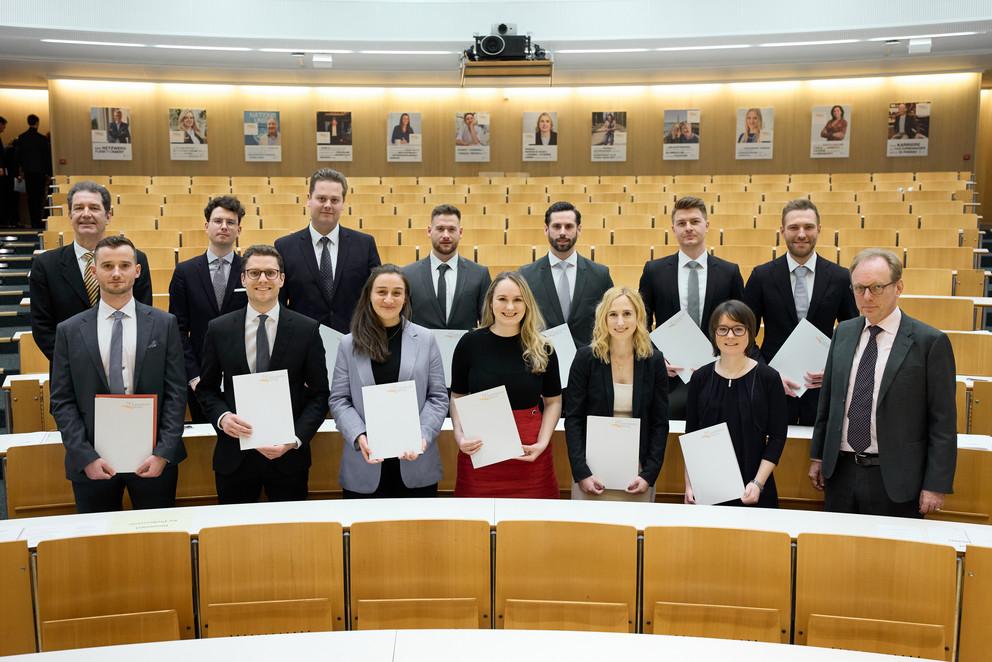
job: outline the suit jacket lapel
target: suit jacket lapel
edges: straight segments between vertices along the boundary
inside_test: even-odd
[[[774,275],[773,280],[782,297],[783,303],[783,307],[792,325],[797,325],[799,320],[795,306],[795,299],[792,288],[791,281],[791,274],[789,270],[789,265],[786,257],[782,257],[780,262],[774,265]]]
[[[441,327],[446,327],[445,321],[441,313],[441,309],[436,294],[433,282],[433,276],[430,259],[429,256],[421,261],[420,277],[422,281],[422,286],[426,296],[430,301],[430,305]],[[456,281],[461,282],[459,277]],[[457,302],[457,291],[455,300]],[[449,310],[449,319],[451,312]]]
[[[201,284],[212,309],[215,314],[219,314],[220,310],[217,306],[215,293],[213,288],[213,284],[209,269],[209,263],[205,253],[197,258],[194,268],[200,278]]]
[[[341,227],[339,231],[338,239],[337,260],[334,266],[334,276],[333,289],[327,304],[330,306],[335,296],[342,278],[344,260],[347,255],[347,246],[350,245],[349,231],[345,228]],[[318,270],[318,279],[319,277],[319,268]]]
[[[229,275],[222,307],[217,313],[222,313],[225,308],[229,305],[235,289],[241,286],[241,260],[239,255],[235,252],[232,258]]]
[[[838,363],[839,371],[837,377],[838,383],[843,385],[844,399],[839,406],[846,408],[846,398],[851,372],[856,369],[853,365],[854,356],[858,346],[861,334],[864,330],[865,318],[859,316],[858,321],[844,338],[839,338],[838,333],[834,335],[835,342],[839,342],[835,359]]]
[[[545,299],[552,304],[547,309],[555,314],[553,320],[545,320],[546,326],[549,328],[563,324],[565,321],[557,294],[557,289],[555,285],[548,258],[545,256],[539,262],[539,280],[545,291]]]
[[[644,395],[648,390],[645,384],[641,383],[646,380],[646,370],[648,361],[638,359],[635,355],[633,368],[632,389],[632,412],[631,416],[634,418],[643,418],[642,410],[644,403]]]
[[[98,337],[98,324],[97,313],[98,307],[90,308],[85,317],[81,320],[77,326],[79,333],[82,337],[82,341],[95,367],[104,391],[109,393],[109,385],[106,372],[100,352]]]
[[[723,278],[723,274],[722,265],[718,263],[713,255],[707,255],[707,268],[705,294],[702,305],[703,309],[700,312],[700,326],[704,329],[708,328],[709,320],[706,313],[714,309],[718,302],[715,301],[717,288],[723,291],[722,284],[722,280],[717,280]]]
[[[898,330],[885,365],[880,384],[878,402],[881,402],[913,344],[913,320],[903,313]]]
[[[814,283],[807,314],[807,318],[811,317],[814,313],[816,308],[821,302],[825,294],[830,276],[829,269],[832,264],[817,255],[817,267],[814,273]]]
[[[70,246],[63,247],[61,256],[62,268],[62,274],[70,287],[77,295],[87,308],[92,307],[82,277],[77,261],[73,244],[68,245]]]
[[[606,410],[612,415],[614,407],[615,395],[612,377],[612,369],[610,365],[604,364],[595,358],[595,365],[599,366],[602,379],[603,392],[606,394]]]
[[[333,291],[330,298],[321,285],[320,273],[316,255],[312,241],[308,223],[308,226],[298,234],[300,241],[299,248],[302,252],[302,258],[308,269],[311,277],[315,282],[329,308],[333,299]],[[341,270],[341,259],[344,254],[344,250],[341,245],[344,234],[343,227],[339,234],[338,257],[338,262],[333,267],[335,274],[334,287],[335,291],[340,278]]]
[[[282,309],[280,312],[273,349],[270,359],[270,370],[275,370],[280,369],[284,365],[283,360],[285,355],[294,344],[295,326],[292,319],[285,315],[285,309]]]
[[[674,312],[678,312],[681,308],[678,277],[678,253],[665,259],[662,264],[664,268],[662,285],[663,291],[663,300],[673,303]],[[668,311],[664,311],[664,319],[657,319],[657,325],[659,326],[675,313]]]
[[[458,305],[461,294],[467,286],[466,281],[469,277],[469,271],[467,267],[467,262],[466,258],[459,256],[457,260],[456,269],[456,281],[454,293],[451,306],[451,310],[448,311],[448,320],[452,319],[454,314],[455,309]],[[444,327],[447,328],[447,323]]]
[[[152,334],[152,329],[154,322],[151,314],[151,310],[141,307],[136,301],[136,342],[135,369],[132,384],[132,390],[137,392],[137,386],[143,364],[144,356]]]
[[[582,256],[576,255],[577,259],[576,272],[576,278],[574,290],[571,300],[569,319],[575,319],[579,308],[576,304],[581,298],[585,286],[588,279],[588,265],[586,261]]]
[[[400,365],[398,381],[407,381],[413,379],[413,371],[417,357],[418,345],[416,341],[418,334],[411,326],[408,322],[404,322],[404,327],[402,331]]]

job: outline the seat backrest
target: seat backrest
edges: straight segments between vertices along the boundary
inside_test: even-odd
[[[29,550],[26,541],[11,541],[0,543],[0,586],[3,586],[3,599],[0,603],[0,656],[32,653],[36,652],[36,647],[30,572]]]

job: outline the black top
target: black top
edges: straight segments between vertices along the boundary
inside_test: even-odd
[[[398,382],[399,377],[402,343],[402,323],[386,328],[389,355],[384,362],[371,361],[371,367],[375,383],[378,385]]]
[[[541,397],[555,397],[562,394],[557,355],[552,351],[544,374],[533,374],[524,361],[519,335],[511,337],[501,337],[484,328],[468,332],[461,339],[455,349],[452,361],[451,391],[460,394],[469,394],[504,385],[507,390],[511,408],[515,410],[532,407],[540,402]]]
[[[742,377],[728,380],[715,372],[715,362],[695,370],[689,383],[687,406],[686,433],[723,423],[727,424],[744,484],[753,480],[763,459],[777,464],[783,451],[787,436],[787,403],[778,372],[760,362]],[[777,494],[773,475],[768,480],[759,499],[759,506],[777,507]]]

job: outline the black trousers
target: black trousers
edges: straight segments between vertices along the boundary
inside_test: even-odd
[[[401,461],[397,458],[388,458],[382,463],[379,484],[373,493],[366,494],[343,489],[343,498],[347,499],[388,498],[428,498],[437,496],[437,484],[414,488],[407,487],[402,480],[400,465]]]
[[[686,420],[686,415],[688,392],[688,385],[682,382],[680,377],[677,376],[673,378],[669,378],[669,420]]]
[[[142,478],[133,473],[119,473],[107,480],[91,480],[85,477],[80,481],[71,481],[78,513],[90,513],[118,511],[122,510],[124,489],[126,489],[135,509],[169,508],[175,506],[176,489],[178,477],[178,468],[176,464],[168,463],[158,478]]]
[[[823,508],[829,512],[837,512],[911,518],[920,518],[918,498],[900,504],[892,501],[886,493],[882,479],[880,466],[867,466],[857,465],[852,454],[840,453],[833,475],[825,481],[824,488],[825,503]]]
[[[32,228],[42,229],[44,227],[43,220],[47,215],[44,210],[46,199],[46,187],[47,175],[43,174],[25,174],[24,179],[30,220]]]
[[[259,501],[263,490],[269,502],[306,500],[308,495],[308,486],[309,468],[297,472],[285,473],[274,466],[273,462],[255,450],[242,451],[244,456],[240,465],[236,471],[230,474],[215,473],[215,481],[219,504],[255,503]]]
[[[194,423],[205,423],[212,422],[207,420],[197,399],[193,390],[187,384],[187,404],[190,412],[191,422]]]

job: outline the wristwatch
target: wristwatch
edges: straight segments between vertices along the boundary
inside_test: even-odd
[[[761,483],[757,480],[755,479],[749,482],[757,486],[759,490],[759,494],[763,492],[764,488],[764,484]]]

